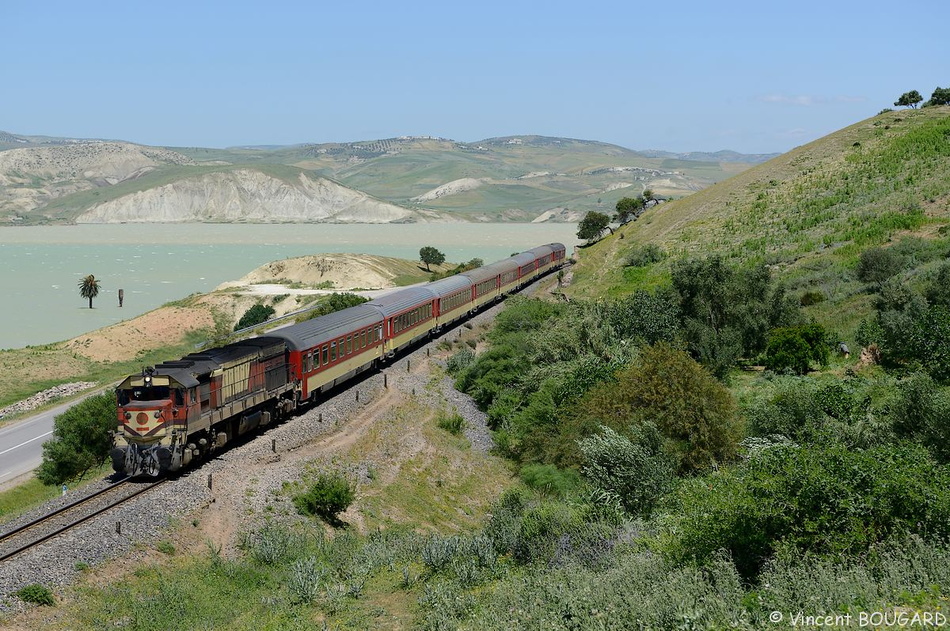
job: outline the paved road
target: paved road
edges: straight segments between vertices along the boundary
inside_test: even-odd
[[[17,421],[0,426],[0,489],[10,486],[13,481],[18,481],[38,467],[42,460],[42,444],[52,436],[54,417],[62,413],[81,399],[75,399]]]

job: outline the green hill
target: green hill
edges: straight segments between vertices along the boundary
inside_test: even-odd
[[[584,250],[576,274],[578,295],[623,295],[639,285],[660,283],[669,270],[665,261],[650,267],[626,267],[630,255],[645,243],[656,244],[672,258],[717,254],[737,263],[765,262],[796,293],[819,292],[824,300],[815,310],[816,317],[848,322],[867,308],[868,297],[850,273],[861,250],[871,246],[904,242],[904,249],[919,250],[916,263],[923,264],[948,246],[946,226],[950,223],[950,107],[936,107],[883,113],[791,151],[690,196],[649,210],[637,221],[620,228],[616,234]]]

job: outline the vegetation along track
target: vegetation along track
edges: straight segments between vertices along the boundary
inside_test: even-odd
[[[125,479],[83,498],[66,505],[36,519],[0,535],[0,563],[62,534],[95,517],[101,515],[126,502],[168,481],[163,479],[152,482],[135,482]]]

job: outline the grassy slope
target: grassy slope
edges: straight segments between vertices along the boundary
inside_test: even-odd
[[[625,268],[623,263],[632,250],[643,243],[658,243],[672,258],[719,254],[737,263],[766,262],[793,291],[820,291],[828,300],[813,308],[813,314],[825,323],[849,331],[857,318],[870,310],[869,298],[849,274],[861,249],[915,236],[931,240],[935,247],[943,247],[942,227],[950,223],[950,107],[884,113],[846,128],[687,197],[661,206],[584,251],[576,268],[574,293],[579,296],[621,295],[662,282],[669,272],[667,262],[648,268]]]

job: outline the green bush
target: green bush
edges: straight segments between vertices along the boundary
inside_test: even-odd
[[[902,270],[904,266],[904,262],[901,256],[890,248],[875,247],[864,250],[860,255],[856,270],[857,280],[874,285],[879,285]]]
[[[530,488],[544,495],[563,497],[575,492],[583,486],[583,482],[579,474],[572,469],[562,469],[550,464],[527,464],[520,469],[519,474],[523,482]]]
[[[663,260],[665,258],[665,254],[660,247],[652,243],[633,248],[628,254],[625,265],[629,267],[644,267]]]
[[[781,372],[789,370],[800,375],[807,374],[812,360],[822,366],[827,364],[828,354],[828,346],[824,329],[819,324],[813,323],[806,325],[773,329],[770,333],[765,355],[765,366],[770,370]]]
[[[234,329],[235,331],[260,324],[267,321],[270,317],[274,315],[275,311],[273,307],[269,305],[265,305],[258,303],[249,308],[235,325]]]
[[[638,364],[617,373],[616,382],[603,384],[594,388],[575,407],[573,416],[564,420],[566,433],[572,425],[577,428],[577,439],[593,434],[601,424],[623,433],[630,427],[638,428],[648,421],[654,424],[663,436],[665,451],[677,458],[679,474],[692,474],[734,460],[743,430],[732,395],[724,386],[685,353],[662,343],[642,350]]]
[[[657,501],[672,488],[674,469],[669,457],[662,452],[662,438],[653,424],[646,423],[630,430],[635,436],[635,442],[607,427],[602,427],[599,433],[580,441],[580,448],[586,458],[583,470],[584,476],[597,488],[617,496],[627,511],[634,514],[645,514],[650,512]]]
[[[331,522],[335,522],[339,514],[347,509],[355,498],[356,490],[354,485],[342,475],[336,474],[320,474],[305,492],[293,496],[293,502],[299,513],[307,515],[317,515]]]
[[[91,396],[74,405],[54,419],[54,429],[52,439],[43,444],[43,459],[36,473],[38,479],[44,484],[57,486],[80,478],[93,468],[101,466],[105,462],[112,447],[112,433],[117,423],[117,411],[115,394],[110,393]]]
[[[449,373],[454,374],[458,374],[473,363],[475,359],[475,353],[471,350],[467,348],[462,348],[447,359],[446,367]]]
[[[30,584],[20,589],[13,594],[25,602],[39,605],[51,606],[55,605],[55,599],[51,590],[43,585],[37,584]]]
[[[437,418],[437,424],[439,428],[457,436],[461,434],[465,426],[465,420],[459,413],[447,414],[441,411]]]
[[[911,533],[945,538],[950,532],[950,470],[935,463],[924,448],[910,443],[879,447],[858,451],[839,445],[814,444],[807,447],[776,447],[758,452],[753,458],[736,468],[683,482],[671,497],[662,548],[676,562],[711,560],[719,550],[726,550],[745,579],[754,580],[767,560],[781,547],[818,554],[857,555],[892,537]]]
[[[890,407],[890,419],[895,432],[900,436],[918,441],[930,449],[935,458],[946,465],[950,460],[950,397],[939,389],[932,379],[926,374],[918,373],[901,382],[898,387],[898,396]]]
[[[334,293],[321,300],[314,308],[297,317],[298,322],[329,314],[338,311],[361,304],[368,301],[368,299],[359,295],[348,292]]]

